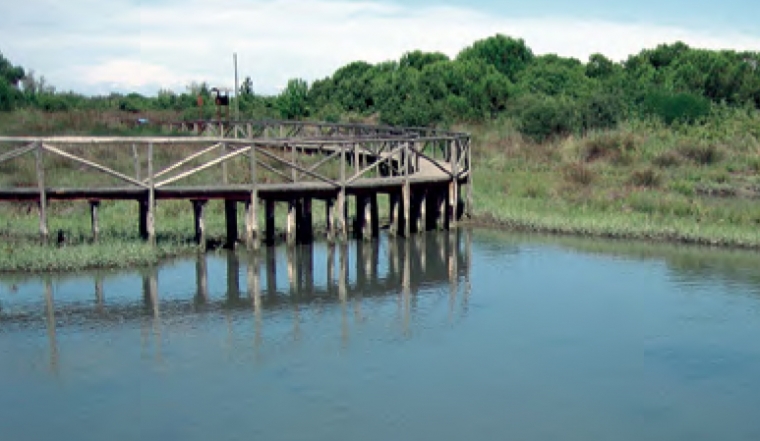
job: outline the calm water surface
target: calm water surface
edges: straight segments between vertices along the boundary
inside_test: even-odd
[[[760,440],[760,262],[759,254],[666,246],[524,236],[488,231],[462,231],[450,234],[431,234],[406,242],[382,238],[377,244],[355,244],[331,250],[320,244],[291,251],[279,248],[253,255],[212,254],[203,259],[179,260],[153,269],[34,278],[3,276],[0,280],[0,440],[462,440],[467,439],[568,440]]]

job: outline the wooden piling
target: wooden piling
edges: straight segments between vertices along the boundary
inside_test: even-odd
[[[437,196],[438,204],[438,230],[446,230],[449,224],[448,221],[448,212],[449,214],[448,205],[448,198],[443,192],[439,192]]]
[[[276,209],[275,201],[271,199],[265,199],[265,241],[266,245],[271,246],[275,243],[276,230],[275,221],[275,207]]]
[[[205,255],[199,254],[196,259],[196,302],[203,304],[207,303],[209,298],[208,283],[208,278],[207,261]]]
[[[202,251],[205,251],[207,242],[206,238],[205,217],[205,207],[208,201],[204,200],[192,200],[194,219],[194,223],[195,241]]]
[[[400,200],[400,196],[397,192],[393,192],[389,194],[389,233],[394,236],[398,234],[399,228],[400,211],[399,206]]]
[[[334,213],[335,199],[331,197],[325,200],[325,206],[326,228],[326,238],[329,243],[333,243],[335,239],[335,220]]]
[[[227,254],[227,298],[228,302],[233,303],[240,298],[240,261],[238,255],[233,251],[229,251]]]
[[[413,214],[414,220],[414,228],[417,233],[425,232],[427,228],[426,189],[420,189],[416,195],[415,193],[414,200]]]
[[[267,280],[267,292],[270,297],[276,294],[277,288],[276,272],[277,264],[276,259],[275,248],[270,246],[266,248],[265,255],[266,278]]]
[[[371,215],[368,209],[368,198],[363,194],[359,194],[355,196],[355,211],[356,209],[354,230],[356,239],[368,239],[372,233],[368,231],[368,220]]]
[[[234,249],[236,245],[238,238],[237,206],[237,201],[228,199],[224,199],[225,220],[226,228],[226,242],[225,246],[229,249]]]
[[[92,238],[93,242],[97,242],[99,239],[100,228],[99,225],[99,212],[100,200],[92,200],[88,202],[90,206],[91,220]]]
[[[147,198],[142,198],[137,201],[138,202],[139,218],[138,217],[139,233],[141,239],[147,241],[149,237],[148,232],[148,211],[149,213],[148,205],[149,203]]]
[[[379,217],[378,198],[378,194],[374,191],[369,197],[369,223],[371,235],[374,239],[379,236]]]
[[[102,312],[104,305],[105,300],[104,287],[104,282],[102,274],[98,273],[95,278],[95,291],[96,305],[99,312]]]
[[[296,211],[297,215],[296,235],[299,243],[304,244],[310,243],[314,238],[314,216],[312,210],[312,199],[309,197],[304,197],[299,200],[298,206]]]
[[[296,244],[297,240],[297,220],[299,217],[299,199],[292,199],[288,201],[288,209],[286,231],[286,242],[288,246],[292,246]]]

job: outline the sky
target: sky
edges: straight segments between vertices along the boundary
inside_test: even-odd
[[[362,60],[372,63],[399,59],[403,53],[411,50],[440,51],[452,57],[475,41],[499,33],[524,40],[537,54],[554,53],[584,60],[597,51],[617,61],[662,43],[682,41],[694,47],[760,51],[760,3],[756,0],[689,1],[647,0],[626,1],[578,0],[571,2],[556,0],[499,1],[487,0],[266,0],[27,0],[18,2],[0,1],[0,52],[12,62],[45,77],[58,91],[72,91],[89,95],[134,92],[153,95],[163,88],[181,92],[192,82],[207,81],[211,86],[234,87],[233,53],[237,53],[239,77],[251,76],[256,93],[275,94],[293,77],[311,81],[329,76],[338,68],[352,61]]]

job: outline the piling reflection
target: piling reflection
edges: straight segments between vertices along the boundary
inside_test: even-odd
[[[466,300],[459,302],[461,279],[468,290],[471,258],[471,232],[455,230],[447,232],[425,234],[409,239],[384,236],[378,241],[359,241],[335,245],[313,244],[293,247],[267,248],[250,253],[201,256],[164,267],[152,267],[135,274],[117,274],[124,284],[137,285],[142,297],[112,286],[111,277],[98,273],[75,281],[78,285],[94,287],[88,300],[56,295],[56,280],[49,278],[43,282],[44,291],[37,314],[44,315],[44,321],[34,320],[34,305],[15,306],[6,300],[0,314],[0,332],[6,327],[34,328],[39,323],[46,323],[51,371],[58,372],[60,351],[56,330],[66,326],[93,329],[135,325],[140,331],[143,358],[162,360],[162,343],[175,323],[223,317],[227,323],[229,343],[235,342],[239,323],[249,320],[254,353],[258,355],[267,342],[268,319],[277,314],[277,326],[281,326],[283,318],[289,316],[291,341],[297,344],[305,335],[310,320],[335,320],[336,340],[344,348],[351,344],[352,327],[379,318],[394,321],[387,313],[377,314],[377,310],[398,298],[399,308],[397,317],[401,335],[411,337],[416,312],[416,298],[422,290],[449,297],[448,319],[452,320],[458,307],[466,314]],[[67,317],[64,323],[56,320],[56,314]],[[327,315],[333,308],[337,316]],[[471,294],[465,291],[464,300]]]

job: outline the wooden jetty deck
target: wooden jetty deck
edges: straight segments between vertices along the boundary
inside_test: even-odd
[[[164,127],[173,136],[151,137],[0,137],[0,201],[39,203],[40,237],[48,239],[47,204],[55,200],[87,200],[91,205],[94,237],[98,232],[97,211],[101,201],[132,200],[140,204],[140,230],[145,239],[155,243],[156,232],[155,205],[159,200],[182,199],[192,202],[195,218],[195,234],[200,244],[205,243],[204,202],[214,199],[224,200],[227,220],[227,244],[233,247],[237,240],[237,204],[245,203],[245,243],[252,248],[258,246],[261,237],[258,216],[259,204],[265,209],[265,241],[273,241],[275,202],[288,203],[287,232],[288,243],[309,242],[313,236],[311,201],[315,199],[326,201],[327,233],[329,239],[346,239],[349,233],[347,197],[356,197],[356,235],[373,238],[378,232],[377,195],[389,195],[392,232],[406,235],[432,227],[446,228],[472,207],[472,185],[467,185],[466,199],[462,201],[460,186],[471,182],[470,135],[429,129],[284,121],[247,121],[229,123],[213,122],[176,123]],[[61,168],[77,174],[93,171],[99,177],[85,185],[66,185],[72,178],[61,174]]]

